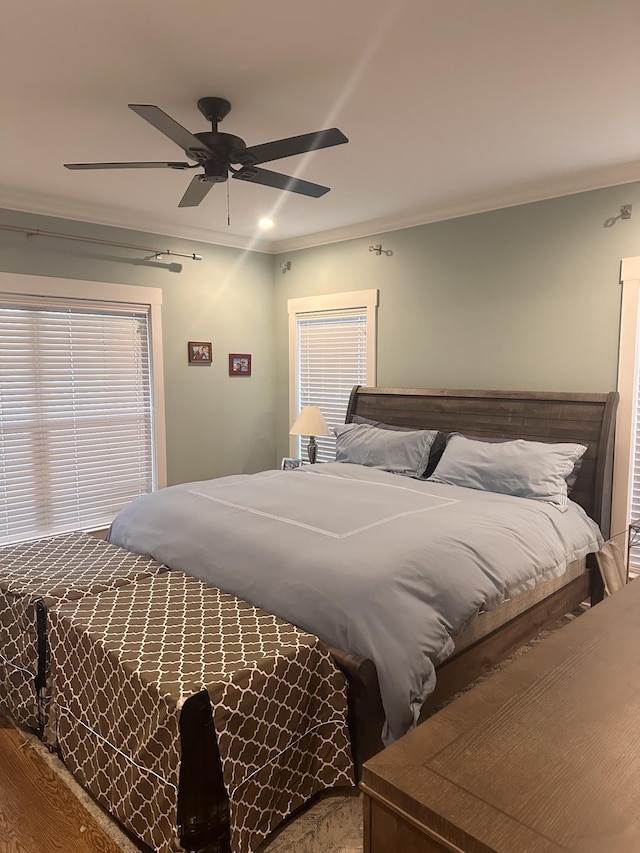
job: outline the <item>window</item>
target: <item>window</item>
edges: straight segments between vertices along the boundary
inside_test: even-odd
[[[319,405],[329,429],[344,422],[351,389],[357,384],[376,385],[376,311],[378,299],[377,289],[324,296],[289,300],[290,334],[290,424],[294,421],[304,405]],[[318,461],[332,461],[335,457],[335,436],[317,437]],[[291,455],[304,458],[305,438],[292,437]]]
[[[0,278],[0,542],[14,542],[76,529],[100,529],[108,526],[117,512],[132,499],[165,483],[164,427],[155,413],[154,373],[162,368],[158,359],[152,371],[151,327],[160,303],[157,289],[138,288],[3,274]],[[160,330],[153,323],[154,338]],[[157,339],[154,354],[159,353]]]
[[[619,541],[623,544],[630,522],[640,519],[640,297],[640,257],[623,259],[621,271],[622,287],[622,303],[619,350],[618,387],[620,398],[616,423],[616,439],[614,459],[614,482],[612,516],[612,535],[620,537]],[[636,574],[640,569],[640,544],[636,541],[630,553],[630,567]]]

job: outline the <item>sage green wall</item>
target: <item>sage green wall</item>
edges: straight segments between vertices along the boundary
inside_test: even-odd
[[[277,413],[278,455],[288,452],[288,329],[287,302],[289,298],[378,287],[380,294],[378,337],[378,386],[437,387],[531,390],[600,391],[616,388],[621,287],[618,281],[622,257],[640,255],[640,183],[633,183],[279,255],[276,264]],[[632,204],[635,212],[630,220],[617,219],[622,204]],[[379,244],[394,254],[377,256],[368,246]],[[282,275],[279,264],[291,260],[291,270]]]
[[[159,262],[133,251],[40,237],[30,239],[0,229],[0,270],[14,272],[158,287],[162,287],[168,470],[170,483],[267,469],[288,453],[288,298],[372,288],[379,288],[378,385],[386,386],[603,391],[616,387],[620,301],[619,260],[640,254],[640,183],[634,183],[283,254],[277,257],[155,235],[0,210],[0,223],[203,254],[202,262],[168,258]],[[186,340],[212,340],[215,363],[210,367],[187,365]],[[228,378],[227,353],[252,352],[252,378]],[[618,218],[622,204],[633,204],[635,212],[630,221]],[[368,247],[379,243],[393,254],[377,256]],[[282,275],[280,263],[291,260],[291,270]]]
[[[215,477],[231,473],[258,471],[272,467],[275,458],[274,437],[275,341],[274,337],[273,256],[249,252],[195,242],[72,221],[0,210],[0,224],[38,229],[133,244],[201,254],[203,261],[166,257],[160,262],[141,252],[48,237],[31,237],[0,229],[0,267],[1,271],[162,288],[163,294],[163,328],[168,484]],[[187,340],[209,340],[213,342],[214,362],[211,366],[187,364]],[[228,377],[228,352],[247,352],[253,355],[252,377]]]

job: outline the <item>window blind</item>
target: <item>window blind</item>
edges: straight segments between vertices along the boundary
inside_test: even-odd
[[[300,409],[306,405],[315,405],[319,406],[330,429],[344,422],[351,390],[355,384],[367,384],[367,312],[365,308],[313,312],[297,315],[298,379],[298,397]],[[317,437],[318,451],[318,461],[325,462],[335,460],[335,436]],[[305,459],[306,438],[299,443],[298,454]]]
[[[153,489],[153,430],[148,310],[139,307],[111,310],[74,305],[33,304],[0,304],[0,542],[13,542],[75,529],[94,529],[108,526],[117,512],[132,499]]]

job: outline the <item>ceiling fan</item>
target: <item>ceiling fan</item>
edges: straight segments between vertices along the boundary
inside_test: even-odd
[[[166,168],[183,170],[202,167],[204,172],[193,177],[179,203],[178,207],[192,207],[200,204],[214,184],[227,181],[229,173],[234,178],[317,198],[328,192],[330,188],[266,169],[258,168],[259,164],[348,142],[347,138],[337,127],[247,147],[244,140],[231,134],[218,131],[218,123],[230,112],[231,104],[227,100],[217,97],[205,97],[197,101],[198,108],[212,126],[211,131],[192,134],[158,107],[153,105],[129,104],[130,108],[179,146],[193,163],[183,162],[140,162],[64,164],[66,168],[74,170],[89,169]]]

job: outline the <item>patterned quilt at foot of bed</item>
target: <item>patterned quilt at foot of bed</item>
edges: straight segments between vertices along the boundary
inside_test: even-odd
[[[67,534],[0,547],[0,705],[19,723],[41,732],[46,721],[48,698],[48,661],[47,628],[48,611],[52,606],[134,582],[139,579],[167,570],[165,566],[147,557],[137,555],[82,532]]]
[[[329,787],[354,784],[346,718],[346,689],[344,677],[318,639],[275,617],[180,572],[168,572],[127,587],[60,606],[50,613],[52,696],[50,726],[55,724],[61,757],[81,783],[134,835],[161,853],[179,849],[178,838],[200,831],[198,821],[209,825],[212,843],[220,840],[226,813],[230,828],[230,849],[237,853],[254,849],[284,818],[319,791]],[[189,712],[204,692],[214,743],[207,736],[207,717]],[[193,766],[186,766],[186,742],[203,744]],[[198,792],[196,805],[185,800],[187,790]],[[222,773],[212,765],[218,760]],[[209,778],[190,778],[190,773]]]

